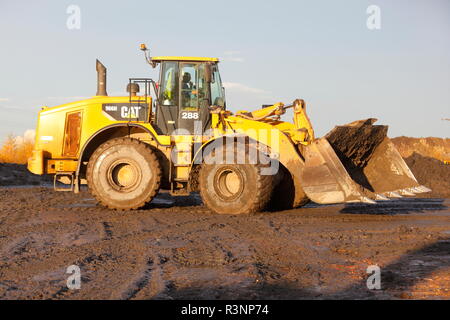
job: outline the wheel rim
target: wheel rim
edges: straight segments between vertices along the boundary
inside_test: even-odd
[[[111,164],[109,167],[107,175],[108,181],[112,188],[118,191],[125,192],[129,192],[135,189],[139,184],[141,180],[142,176],[140,169],[133,161],[127,160],[118,160]]]
[[[221,169],[216,172],[214,180],[214,186],[215,190],[219,197],[226,201],[230,201],[235,199],[239,197],[242,193],[244,188],[244,180],[241,172],[231,167],[227,167]]]

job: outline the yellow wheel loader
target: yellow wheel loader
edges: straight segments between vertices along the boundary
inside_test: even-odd
[[[35,174],[53,174],[55,190],[79,192],[80,184],[87,184],[90,191],[99,203],[112,209],[128,210],[142,208],[152,201],[161,189],[169,190],[173,195],[185,195],[199,191],[205,205],[217,213],[234,214],[256,212],[269,209],[280,210],[301,206],[311,200],[320,204],[355,202],[373,203],[377,200],[384,200],[431,191],[418,183],[394,146],[387,137],[387,126],[374,125],[375,119],[367,119],[336,127],[324,137],[316,138],[306,111],[305,102],[299,98],[290,104],[278,103],[253,111],[228,112],[216,58],[178,57],[172,56],[150,57],[144,44],[140,46],[148,63],[154,68],[160,67],[158,82],[148,78],[130,78],[127,87],[127,95],[116,97],[108,96],[106,90],[106,68],[97,60],[97,94],[92,98],[49,108],[44,106],[39,113],[34,151],[28,162],[28,169]],[[293,123],[281,121],[281,117],[289,108],[293,109]]]

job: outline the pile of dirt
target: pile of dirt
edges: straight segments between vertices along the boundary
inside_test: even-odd
[[[446,160],[450,160],[450,139],[446,138],[426,137],[428,138],[415,138],[402,136],[391,139],[397,149],[404,158],[410,157],[413,153],[417,153],[423,156],[428,157],[434,158],[442,161]]]
[[[326,138],[340,159],[344,164],[346,166],[347,170],[358,167],[362,168],[366,165],[374,151],[386,137],[388,128],[387,126],[372,125],[353,126],[336,126],[331,132],[327,134]]]
[[[12,186],[35,185],[45,185],[53,182],[51,177],[47,175],[40,176],[30,173],[27,169],[25,165],[6,163],[0,163],[0,186]]]
[[[432,189],[432,193],[422,194],[420,196],[450,198],[450,165],[445,165],[442,161],[429,157],[424,156],[418,153],[414,153],[406,158],[405,161],[419,182],[420,183]]]
[[[445,165],[443,161],[450,160],[450,139],[446,138],[426,137],[428,138],[415,138],[402,136],[391,139],[394,144],[419,182],[424,185],[432,189],[432,193],[422,195],[429,197],[450,197],[450,165]]]

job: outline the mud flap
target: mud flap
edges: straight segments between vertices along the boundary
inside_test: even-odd
[[[374,200],[386,200],[390,197],[400,197],[404,195],[412,196],[416,193],[431,191],[429,189],[420,185],[392,143],[387,136],[387,126],[376,126],[372,125],[377,119],[367,119],[336,127],[324,137],[314,141],[304,149],[305,165],[301,175],[302,185],[305,192],[312,201],[324,204],[348,202],[361,202],[374,203]]]

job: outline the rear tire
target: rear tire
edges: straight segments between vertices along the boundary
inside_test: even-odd
[[[199,176],[199,182],[200,194],[205,205],[213,211],[220,214],[244,214],[258,212],[264,210],[269,202],[273,187],[273,175],[262,175],[261,170],[264,165],[258,164],[202,164]]]
[[[127,210],[140,208],[151,202],[159,191],[161,180],[162,172],[160,164],[155,153],[150,146],[136,139],[124,138],[115,138],[104,143],[94,152],[89,161],[87,168],[87,180],[90,192],[97,199],[99,203],[109,208],[114,209]]]

